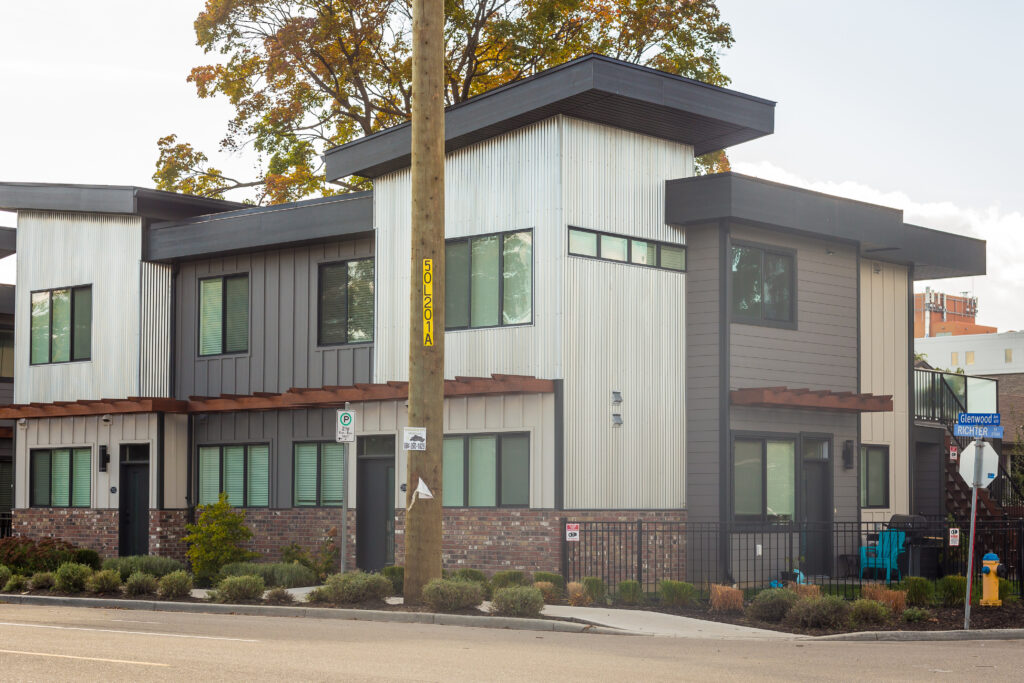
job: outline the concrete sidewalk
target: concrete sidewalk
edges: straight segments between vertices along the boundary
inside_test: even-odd
[[[544,615],[558,618],[579,620],[636,634],[693,639],[724,639],[791,640],[800,636],[781,632],[691,618],[651,611],[554,605],[546,605],[543,611]]]

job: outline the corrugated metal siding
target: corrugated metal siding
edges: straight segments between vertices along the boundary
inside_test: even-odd
[[[685,344],[686,275],[576,257],[566,257],[564,300],[565,400],[565,503],[567,508],[679,508],[685,504]],[[562,151],[564,222],[559,227],[558,253],[567,253],[567,226],[571,225],[630,236],[683,243],[683,232],[664,223],[664,181],[693,174],[692,148],[580,120],[564,118]],[[611,391],[622,391],[622,406],[612,407]],[[612,428],[612,413],[622,413],[624,425]]]
[[[23,211],[18,214],[17,246],[19,257],[17,275],[15,349],[16,401],[20,403],[83,399],[116,398],[138,395],[139,369],[139,268],[141,249],[141,218],[128,216]],[[91,284],[93,301],[92,357],[90,361],[30,366],[30,305],[31,291]]]
[[[908,280],[906,267],[881,262],[862,260],[861,265],[861,391],[893,396],[894,410],[890,413],[868,413],[861,417],[861,438],[863,444],[888,445],[890,449],[890,508],[864,510],[861,517],[868,521],[887,521],[892,514],[905,514],[909,512],[909,405],[908,368],[909,363],[908,314]]]
[[[141,316],[140,371],[139,384],[141,397],[169,397],[169,376],[170,350],[172,269],[169,265],[141,262]]]

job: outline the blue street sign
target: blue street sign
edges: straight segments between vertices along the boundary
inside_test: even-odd
[[[992,439],[1003,439],[1003,426],[976,425],[956,424],[954,427],[954,435],[958,437],[967,437],[977,439],[991,438]]]
[[[999,413],[959,413],[957,423],[963,425],[997,426],[1001,424]]]

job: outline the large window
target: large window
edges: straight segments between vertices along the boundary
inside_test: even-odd
[[[532,257],[532,231],[526,230],[450,240],[446,244],[445,325],[448,330],[528,324],[532,321],[533,282]]]
[[[227,493],[229,504],[240,507],[267,507],[269,503],[269,447],[267,444],[204,446],[199,448],[199,504],[216,503],[221,492]]]
[[[887,446],[881,446],[863,445],[860,451],[860,499],[862,508],[889,508],[889,451]]]
[[[786,250],[737,244],[732,247],[731,268],[731,299],[733,321],[783,326],[791,326],[795,321],[795,269],[794,252]]]
[[[293,506],[339,506],[344,504],[346,445],[341,443],[329,442],[294,443],[294,471]]]
[[[318,345],[331,345],[373,341],[374,325],[374,259],[361,259],[337,263],[321,264],[319,271]]]
[[[89,360],[91,356],[91,336],[92,306],[91,285],[31,292],[30,364],[42,364]]]
[[[14,373],[14,331],[11,329],[4,329],[0,328],[0,381],[13,379]]]
[[[91,502],[91,448],[72,448],[68,449],[32,450],[30,457],[30,507],[89,507]]]
[[[787,439],[736,438],[734,442],[734,514],[737,519],[794,520],[796,502],[796,475],[795,441]]]
[[[529,434],[487,434],[445,437],[443,444],[443,505],[453,507],[524,507],[529,505]]]
[[[686,251],[683,245],[639,239],[578,228],[569,228],[569,254],[648,267],[684,272],[686,268]]]
[[[248,352],[249,320],[248,274],[239,274],[223,277],[206,278],[199,281],[199,354],[203,356]]]

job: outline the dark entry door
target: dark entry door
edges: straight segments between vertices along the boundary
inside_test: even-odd
[[[148,445],[122,446],[120,470],[119,503],[119,554],[123,556],[148,554],[149,506],[149,478]]]
[[[356,559],[359,568],[368,571],[378,571],[383,567],[394,563],[395,478],[394,437],[361,437],[358,444],[357,481],[357,510]]]
[[[801,466],[801,519],[802,523],[801,544],[801,571],[809,576],[830,574],[832,530],[831,440],[818,438],[804,438],[801,445],[802,459]]]

